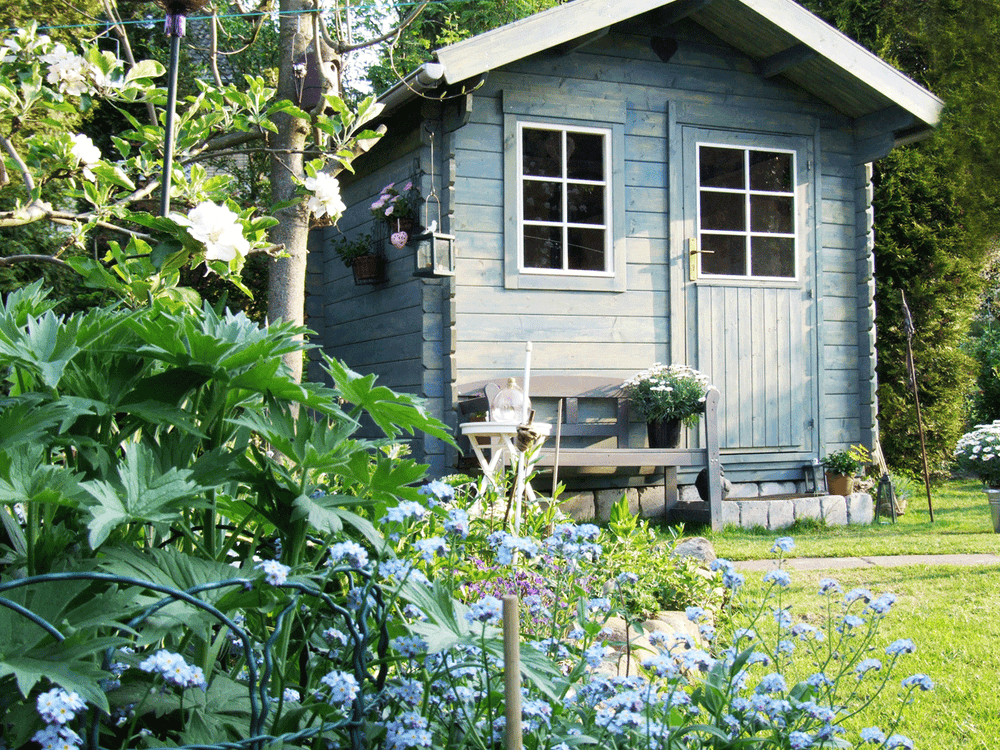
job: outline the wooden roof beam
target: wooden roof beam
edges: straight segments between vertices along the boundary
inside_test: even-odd
[[[608,35],[611,27],[604,27],[593,32],[556,46],[553,50],[555,54],[563,56],[571,54]]]
[[[711,4],[714,0],[675,0],[674,2],[651,11],[650,16],[651,25],[654,31],[668,28],[683,19]]]
[[[763,78],[772,78],[793,67],[813,59],[819,55],[816,51],[804,44],[796,44],[784,50],[761,60],[757,64],[757,71]]]

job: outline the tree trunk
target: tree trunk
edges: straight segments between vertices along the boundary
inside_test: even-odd
[[[300,325],[305,325],[305,286],[310,217],[306,197],[274,214],[279,223],[271,229],[270,236],[274,243],[282,245],[288,256],[271,262],[269,278],[268,321],[282,320]],[[299,106],[299,91],[294,69],[294,63],[314,47],[312,14],[298,12],[317,7],[313,0],[281,0],[280,42],[283,53],[280,63],[277,98],[289,100]],[[271,181],[272,197],[275,202],[295,200],[296,176],[300,181],[306,176],[303,170],[304,152],[309,134],[308,122],[282,114],[275,117],[279,132],[271,138],[272,153]],[[304,360],[300,351],[285,355],[285,361],[297,380],[301,380]],[[331,50],[325,50],[327,59],[331,56]],[[325,46],[320,39],[317,46]]]

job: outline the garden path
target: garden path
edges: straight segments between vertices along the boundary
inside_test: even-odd
[[[898,555],[828,558],[795,558],[785,559],[782,566],[786,569],[803,571],[812,570],[877,567],[896,567],[918,565],[995,566],[1000,564],[1000,555],[988,554],[955,554],[929,555]],[[737,570],[750,571],[766,571],[777,567],[777,560],[769,559],[736,562],[732,563]]]

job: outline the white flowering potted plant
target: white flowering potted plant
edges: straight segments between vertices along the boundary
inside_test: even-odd
[[[675,364],[665,365],[657,363],[624,382],[623,388],[630,402],[640,417],[646,421],[650,448],[672,448],[678,446],[681,426],[694,427],[704,411],[707,392],[710,386],[708,376],[686,365]]]
[[[871,456],[865,447],[860,445],[853,445],[846,449],[832,452],[822,459],[822,463],[826,470],[827,491],[833,495],[850,495],[854,488],[854,479],[859,473],[871,460]]]
[[[417,223],[417,217],[421,203],[419,190],[412,181],[408,181],[398,189],[396,183],[390,183],[383,188],[378,198],[369,206],[374,219],[388,223],[390,232],[390,242],[399,249],[405,246]]]
[[[1000,420],[988,425],[980,425],[960,438],[954,450],[954,456],[961,471],[972,474],[983,482],[990,506],[994,531],[1000,534]]]

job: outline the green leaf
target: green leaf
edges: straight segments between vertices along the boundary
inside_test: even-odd
[[[346,401],[355,405],[367,412],[387,437],[395,438],[404,432],[411,435],[418,430],[438,438],[451,445],[456,445],[449,428],[442,422],[426,413],[421,400],[412,395],[395,393],[388,388],[374,385],[376,376],[372,375],[364,376],[352,371],[342,363],[324,355],[328,371],[333,378],[336,387]]]
[[[89,166],[94,175],[104,181],[128,190],[134,190],[135,186],[131,179],[117,166],[104,162],[100,162]]]
[[[166,72],[166,68],[160,63],[153,60],[145,59],[136,63],[128,72],[125,78],[126,83],[142,78],[153,78],[161,76]]]
[[[95,499],[89,508],[91,515],[89,541],[92,548],[96,550],[116,527],[129,523],[167,523],[179,519],[181,508],[205,507],[205,501],[195,495],[203,488],[190,480],[191,470],[172,468],[162,473],[157,470],[150,449],[143,445],[131,443],[126,446],[124,458],[118,469],[119,482],[114,483],[98,480],[87,482],[81,486]]]

